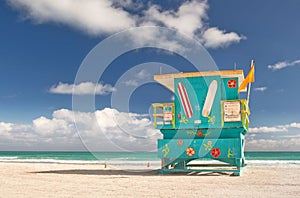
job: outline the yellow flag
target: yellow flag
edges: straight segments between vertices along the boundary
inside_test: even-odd
[[[239,88],[238,91],[239,92],[247,87],[248,83],[253,82],[254,82],[254,61],[252,61],[251,68],[247,76],[242,83]]]

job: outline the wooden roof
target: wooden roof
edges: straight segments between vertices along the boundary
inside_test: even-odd
[[[166,74],[154,75],[154,80],[161,84],[173,92],[174,92],[174,79],[177,78],[197,77],[202,76],[216,76],[218,75],[222,77],[220,78],[224,78],[237,77],[238,79],[238,85],[240,86],[244,79],[244,75],[243,70],[224,70],[220,71],[216,71],[198,72],[182,73]],[[246,90],[241,90],[242,92],[247,90],[245,89]]]

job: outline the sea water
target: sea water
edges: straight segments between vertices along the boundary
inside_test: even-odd
[[[94,153],[86,152],[22,152],[12,151],[8,152],[0,151],[0,162],[9,162],[32,163],[46,163],[69,164],[95,164],[102,165],[107,164],[111,167],[139,167],[143,168],[151,166],[153,168],[160,168],[160,160],[157,156],[157,152],[92,152]],[[300,168],[300,152],[245,152],[246,159],[246,163],[250,166],[269,167],[296,167]]]

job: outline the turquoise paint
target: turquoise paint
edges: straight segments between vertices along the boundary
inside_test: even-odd
[[[223,82],[222,91],[222,100],[235,100],[239,99],[238,92],[238,86],[237,86],[234,88],[228,88],[228,86],[226,86],[228,83],[228,81],[233,79],[234,80],[237,82],[238,82],[238,78],[222,78],[222,84]]]
[[[237,167],[232,172],[236,175],[240,175],[241,171],[245,169],[244,142],[244,136],[248,131],[248,123],[249,125],[247,101],[239,99],[238,88],[238,78],[222,78],[219,76],[208,76],[204,77],[174,78],[174,94],[175,98],[174,102],[175,114],[174,116],[175,126],[169,125],[160,125],[158,127],[163,135],[163,139],[158,140],[158,157],[162,159],[162,169],[159,171],[163,173],[176,172],[187,172],[192,167],[188,163],[193,160],[198,159],[212,159],[227,163],[230,166]],[[238,102],[241,112],[241,120],[232,122],[224,122],[225,106],[223,102],[234,101]],[[209,87],[213,81],[217,82],[217,87],[211,110],[207,118],[202,113]],[[192,111],[192,116],[190,119],[186,114],[180,98],[178,87],[178,82],[185,86],[186,92]],[[197,172],[208,171],[207,169],[196,169]],[[232,119],[228,114],[226,119]],[[219,172],[224,172],[224,169],[220,170]],[[187,152],[192,150],[194,152]]]
[[[222,85],[220,77],[192,77],[190,78],[179,78],[174,80],[175,92],[175,114],[178,118],[178,113],[182,116],[186,117],[180,99],[178,91],[177,86],[179,82],[183,83],[186,88],[187,92],[193,111],[193,117],[189,119],[187,123],[181,122],[180,123],[181,119],[180,119],[176,119],[175,123],[177,128],[209,128],[213,127],[216,128],[221,127],[221,111],[220,107],[221,97],[221,90],[222,90],[220,86],[218,86],[217,92],[215,97],[212,110],[210,115],[215,117],[214,123],[208,122],[208,118],[202,116],[201,113],[203,109],[202,108],[204,104],[208,90],[208,87],[213,80],[217,80],[218,85]],[[194,120],[201,120],[201,124],[196,124]]]
[[[196,139],[215,138],[239,138],[241,133],[245,133],[245,129],[241,127],[237,128],[213,128],[209,129],[205,128],[193,129],[162,129],[160,130],[163,135],[163,138],[166,139]]]
[[[165,145],[168,145],[169,151],[167,155],[165,156],[168,158],[183,158],[196,159],[198,158],[213,159],[228,158],[228,148],[232,150],[235,154],[229,158],[239,158],[243,157],[243,156],[240,149],[235,149],[241,147],[241,141],[237,138],[232,138],[228,139],[224,138],[225,139],[199,139],[195,140],[187,139],[182,140],[182,144],[180,147],[178,144],[178,139],[158,140],[159,150],[158,155],[160,158],[164,158],[164,154],[162,151],[165,147]],[[212,156],[211,151],[214,148],[219,148],[221,154],[217,157]],[[187,156],[186,152],[186,148],[190,148],[189,147],[193,148],[195,150],[195,154],[192,156]],[[207,148],[206,145],[211,145],[211,148]]]

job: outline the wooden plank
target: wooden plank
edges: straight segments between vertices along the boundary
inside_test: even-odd
[[[244,75],[243,70],[224,70],[220,71],[215,71],[199,72],[179,73],[170,74],[166,74],[154,75],[154,80],[161,84],[167,88],[171,91],[174,92],[174,78],[184,78],[191,77],[210,76],[215,76],[219,75],[222,78],[238,77],[239,81],[239,85],[241,84],[244,79]],[[247,90],[243,90],[241,91],[245,91]]]
[[[153,114],[153,116],[159,117],[163,117],[165,115],[161,114]]]
[[[152,106],[155,107],[159,107],[170,106],[174,106],[174,105],[173,101],[171,104],[171,102],[167,102],[165,103],[152,103]]]
[[[165,105],[162,103],[153,103],[152,106],[155,107],[163,107]]]
[[[244,76],[243,70],[223,70],[221,71],[216,71],[198,72],[194,72],[182,73],[166,74],[154,75],[154,78],[155,80],[159,79],[170,78],[180,78],[191,77],[208,76],[214,76],[219,75],[222,77],[229,77],[241,75]]]

